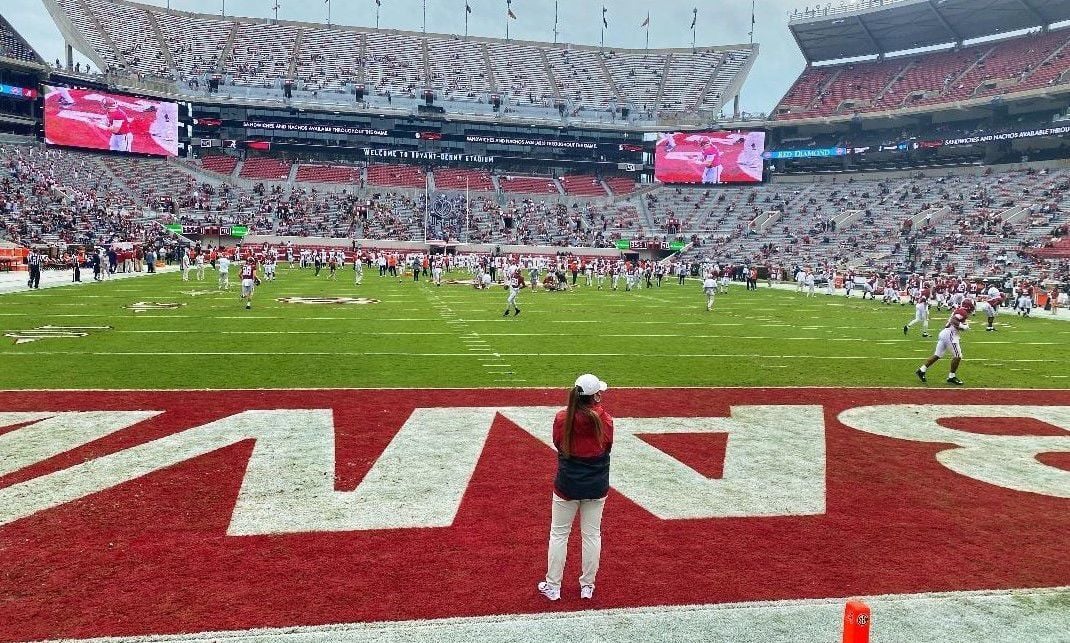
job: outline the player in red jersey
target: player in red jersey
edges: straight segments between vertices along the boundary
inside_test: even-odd
[[[242,266],[240,271],[242,290],[240,298],[246,301],[245,309],[251,309],[251,301],[255,286],[259,284],[260,281],[257,275],[257,271],[256,260],[254,256],[250,255]]]
[[[929,367],[933,366],[946,352],[950,351],[952,356],[947,383],[960,386],[964,383],[957,376],[957,369],[961,362],[962,356],[959,340],[960,333],[969,329],[968,319],[975,307],[973,300],[966,299],[961,306],[954,311],[944,328],[938,336],[938,342],[934,354],[915,373],[922,382],[927,382],[926,373]]]
[[[102,100],[102,107],[106,114],[106,120],[102,128],[110,133],[109,151],[130,152],[132,148],[133,138],[132,126],[133,120],[118,104],[116,100],[109,97]]]
[[[700,164],[704,167],[701,182],[704,184],[720,184],[723,168],[720,149],[716,145],[711,139],[706,139],[702,144]]]

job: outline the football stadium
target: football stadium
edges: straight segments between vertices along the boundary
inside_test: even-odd
[[[1070,2],[1063,0],[851,0],[819,6],[764,0],[719,9],[690,3],[560,3],[549,0],[374,0],[298,3],[186,0],[18,0],[0,7],[0,642],[617,641],[1040,643],[1070,641]]]

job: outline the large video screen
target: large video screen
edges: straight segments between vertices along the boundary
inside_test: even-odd
[[[178,107],[176,103],[90,90],[45,86],[44,121],[45,139],[48,144],[99,150],[165,156],[178,156]]]
[[[684,132],[659,134],[655,150],[655,180],[668,184],[724,184],[761,183],[763,176],[763,154],[765,150],[765,131],[715,131],[711,132]]]

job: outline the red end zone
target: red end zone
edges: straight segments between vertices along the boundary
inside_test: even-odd
[[[571,546],[564,601],[551,606],[533,590],[544,571],[554,454],[525,419],[565,403],[561,390],[453,391],[361,390],[341,391],[0,393],[0,544],[1,640],[200,632],[263,627],[537,612],[588,607],[568,598],[578,573],[578,541]],[[1070,485],[1066,485],[1070,391],[945,391],[814,389],[623,389],[610,391],[606,406],[619,421],[612,490],[603,523],[603,552],[595,607],[611,608],[960,590],[1070,586],[1070,567],[1063,536],[1070,531]],[[317,448],[307,428],[325,419],[334,426],[326,453],[333,463],[335,501],[367,489],[404,489],[397,499],[373,493],[362,519],[345,530],[346,519],[302,496],[280,513],[272,489]],[[189,449],[200,454],[154,470],[142,455],[111,467],[94,466],[166,439],[180,440],[154,457]],[[150,472],[61,503],[50,498],[138,467]],[[468,461],[472,461],[452,509],[441,462]],[[465,434],[446,418],[475,417],[471,407],[507,408]],[[161,412],[105,432],[100,422],[137,410]],[[248,410],[323,410],[304,414],[242,415],[251,421],[227,420]],[[99,416],[49,416],[48,412],[109,411]],[[442,448],[421,450],[429,435],[441,433]],[[1014,427],[1001,408],[1028,418]],[[971,437],[1031,441],[973,443]],[[679,486],[666,483],[659,470],[678,476]],[[423,521],[421,496],[434,499]],[[933,441],[943,426],[948,440]]]

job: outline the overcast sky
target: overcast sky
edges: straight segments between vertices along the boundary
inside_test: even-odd
[[[646,31],[639,26],[650,11],[650,47],[688,47],[691,43],[690,26],[693,8],[698,6],[697,45],[708,46],[747,43],[750,26],[750,3],[746,0],[725,0],[715,3],[692,0],[604,0],[560,0],[558,18],[558,42],[599,45],[602,7],[606,6],[609,26],[605,33],[605,46],[643,48]],[[757,0],[755,39],[762,49],[742,93],[742,109],[751,112],[769,112],[804,67],[805,63],[787,28],[787,12],[807,5],[803,0]],[[47,61],[62,57],[62,38],[40,0],[5,0],[0,11]],[[513,0],[512,6],[518,20],[510,21],[511,38],[553,42],[554,0]],[[469,35],[504,38],[506,0],[467,0],[474,10],[469,19]],[[427,31],[443,33],[464,33],[464,0],[427,0]],[[422,27],[422,0],[382,0],[380,27],[420,31]],[[375,25],[375,0],[331,0],[332,23],[370,27]],[[279,19],[315,22],[327,22],[327,5],[321,0],[279,0]],[[273,17],[274,0],[225,0],[227,16]],[[219,14],[224,0],[169,0],[173,9]],[[167,0],[144,0],[145,4],[167,6]]]

